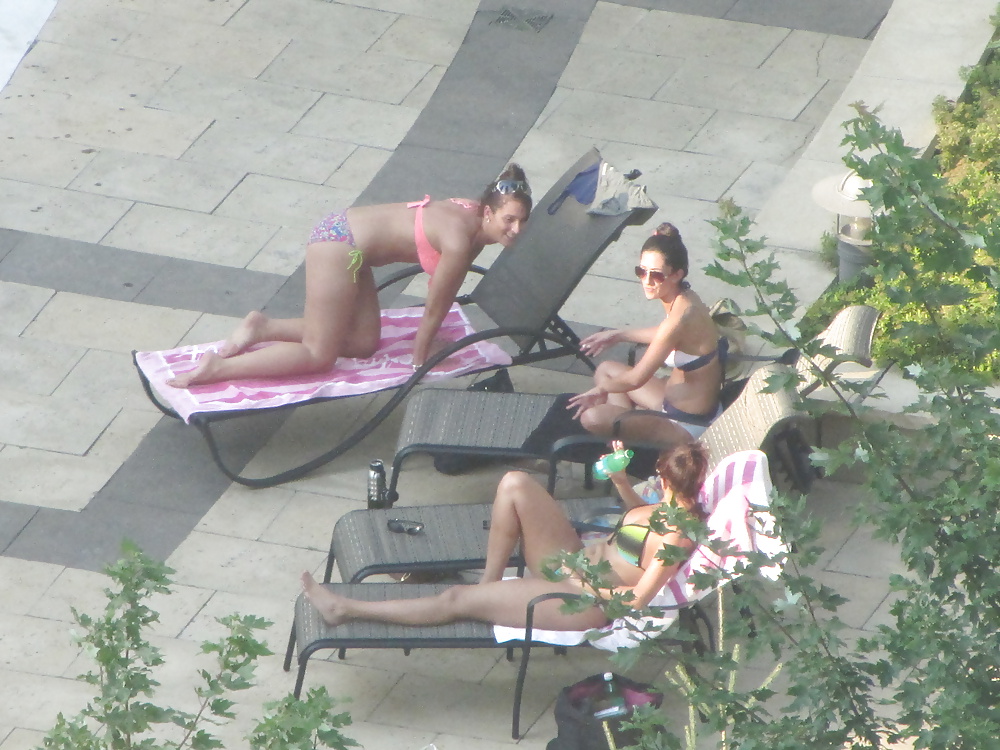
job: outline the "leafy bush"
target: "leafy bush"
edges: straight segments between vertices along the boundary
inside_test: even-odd
[[[997,274],[996,261],[985,251],[981,237],[978,249],[954,246],[956,252],[972,252],[970,262],[951,272],[942,267],[940,248],[930,249],[928,243],[943,217],[930,210],[923,217],[914,217],[906,235],[895,234],[892,247],[877,233],[872,251],[874,262],[895,264],[887,274],[872,274],[869,268],[859,279],[832,287],[808,312],[802,330],[817,334],[840,308],[848,304],[869,304],[883,312],[873,344],[873,356],[881,363],[895,362],[904,366],[925,360],[946,357],[958,368],[1000,379],[1000,355],[994,351],[961,352],[954,346],[955,336],[1000,328],[1000,313],[993,278]],[[959,102],[939,99],[933,107],[938,130],[937,152],[924,160],[923,169],[934,171],[942,180],[941,206],[957,222],[955,229],[996,222],[1000,215],[1000,55],[994,46],[979,65],[965,72],[968,87]],[[916,303],[898,283],[925,285],[938,284],[946,295],[934,309]],[[909,281],[904,281],[895,269],[905,266]]]
[[[169,593],[169,576],[173,571],[163,564],[150,559],[131,543],[123,543],[123,558],[104,570],[119,588],[105,590],[107,602],[103,616],[93,616],[73,610],[74,619],[84,631],[75,638],[94,659],[98,669],[81,677],[99,691],[77,717],[58,716],[56,725],[44,739],[44,750],[181,750],[208,750],[224,746],[204,725],[221,724],[234,718],[232,694],[252,687],[257,658],[272,654],[254,633],[272,624],[254,616],[231,615],[218,620],[229,632],[219,641],[202,643],[202,653],[215,654],[216,668],[198,670],[202,683],[193,689],[200,705],[194,713],[156,705],[152,700],[159,684],[152,676],[152,669],[164,662],[159,650],[146,639],[146,629],[160,618],[145,602],[153,593]],[[320,746],[344,750],[358,744],[341,734],[339,729],[352,723],[348,713],[333,714],[334,700],[324,688],[312,689],[303,701],[290,697],[264,706],[267,712],[248,737],[251,750],[312,750]],[[176,739],[163,739],[162,734]]]

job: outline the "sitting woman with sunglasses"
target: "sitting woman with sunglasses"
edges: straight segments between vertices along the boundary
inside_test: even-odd
[[[556,592],[594,594],[599,604],[577,613],[562,613],[560,600],[543,601],[535,610],[534,626],[549,630],[581,630],[604,626],[609,621],[600,604],[612,593],[632,593],[631,607],[644,608],[667,583],[695,546],[694,533],[706,516],[697,499],[707,471],[707,453],[700,444],[689,443],[664,451],[656,464],[660,490],[656,502],[648,505],[632,488],[623,471],[611,475],[627,508],[611,535],[583,543],[558,502],[540,484],[523,472],[509,472],[500,482],[493,506],[484,572],[479,584],[452,586],[437,596],[383,601],[350,600],[321,585],[307,572],[302,574],[303,591],[327,623],[335,626],[355,619],[410,625],[433,625],[468,619],[512,627],[524,627],[527,604],[536,596]],[[557,554],[582,552],[592,565],[606,561],[609,573],[602,576],[602,586],[594,589],[581,575],[563,567],[559,580],[547,580],[544,571],[558,569]],[[502,579],[510,557],[519,542],[530,574],[522,578]],[[683,511],[676,527],[669,520],[672,506]],[[657,554],[665,548],[670,552],[668,562]]]
[[[426,305],[414,340],[413,367],[421,366],[433,351],[433,341],[473,262],[487,244],[511,245],[524,226],[532,206],[530,190],[522,168],[512,163],[485,190],[479,201],[455,198],[432,201],[428,195],[422,201],[354,207],[328,215],[313,230],[306,249],[304,318],[274,320],[255,310],[246,316],[218,353],[206,353],[192,371],[176,377],[170,384],[180,388],[235,379],[302,375],[329,370],[339,357],[369,357],[377,350],[381,335],[381,315],[372,268],[396,262],[418,264],[431,276]],[[281,342],[249,351],[250,346],[263,342]]]
[[[625,420],[621,435],[630,440],[651,440],[667,445],[696,440],[721,412],[719,397],[723,378],[727,340],[720,337],[708,309],[685,279],[688,273],[688,254],[679,232],[672,224],[663,223],[643,245],[639,265],[634,268],[646,298],[660,301],[666,317],[657,327],[607,330],[590,335],[581,342],[582,352],[595,357],[614,344],[628,342],[648,345],[640,361],[633,366],[613,361],[601,362],[595,373],[595,387],[568,400],[585,429],[597,435],[612,435],[614,421],[627,411],[637,408],[661,411],[670,419]],[[667,377],[658,377],[655,373],[664,365],[673,368]]]

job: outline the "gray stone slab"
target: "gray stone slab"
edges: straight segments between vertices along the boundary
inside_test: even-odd
[[[544,13],[553,16],[538,32],[496,23],[502,4],[483,2],[463,42],[434,94],[404,139],[405,145],[445,148],[459,152],[491,155],[502,161],[513,153],[548,101],[577,43],[594,3],[561,1],[544,4]]]
[[[0,552],[6,555],[11,544],[29,523],[38,511],[37,507],[0,501]]]
[[[726,15],[727,19],[764,25],[791,28],[865,39],[873,35],[892,4],[892,0],[838,0],[834,2],[827,0],[738,0]]]
[[[415,200],[428,193],[436,198],[447,197],[462,197],[478,199],[484,189],[496,176],[505,165],[494,157],[429,147],[410,145],[404,142],[380,171],[372,182],[363,192],[357,201],[357,205]]]
[[[2,261],[21,240],[27,235],[23,232],[7,229],[0,229],[0,261]]]
[[[41,561],[83,570],[99,571],[120,558],[122,542],[127,539],[134,542],[152,559],[165,560],[200,519],[200,515],[157,508],[153,509],[121,503],[90,506],[80,513],[39,508],[5,550],[5,555],[26,560]]]
[[[144,304],[193,310],[210,313],[241,317],[251,310],[260,309],[280,288],[285,279],[277,275],[178,259],[165,259],[164,263],[150,283],[136,296],[135,301]]]
[[[81,513],[26,507],[24,512],[9,503],[0,503],[0,540],[6,555],[29,560],[39,560],[86,570],[101,570],[103,566],[118,559],[123,538],[136,542],[144,552],[157,559],[166,559],[231,483],[212,462],[207,448],[196,429],[171,419],[163,419],[145,436],[139,446]],[[238,419],[220,426],[220,441],[226,448],[231,467],[239,471],[282,423],[285,412]]]
[[[617,0],[615,4],[652,10],[667,11],[692,15],[719,18],[724,18],[736,3],[736,0]]]
[[[79,241],[27,233],[0,262],[0,279],[114,300],[131,301],[153,278],[165,261],[163,258]]]

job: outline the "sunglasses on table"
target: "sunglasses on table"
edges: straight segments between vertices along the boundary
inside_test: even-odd
[[[497,192],[504,195],[520,192],[529,197],[531,196],[530,188],[526,182],[519,180],[502,179],[496,182],[494,189]]]
[[[664,282],[666,278],[666,275],[664,271],[656,269],[648,269],[637,265],[634,270],[636,277],[644,281],[648,276],[650,283],[660,284]]]

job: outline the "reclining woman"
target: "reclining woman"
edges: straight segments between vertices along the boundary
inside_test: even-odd
[[[632,489],[623,471],[611,475],[627,509],[611,535],[585,545],[558,503],[543,487],[523,472],[509,472],[499,484],[493,508],[484,572],[479,584],[452,586],[437,596],[372,602],[348,599],[322,586],[306,571],[302,576],[303,591],[328,624],[337,625],[353,620],[369,620],[408,625],[432,625],[467,619],[514,627],[524,627],[527,604],[538,595],[555,592],[595,594],[598,604],[578,613],[561,612],[561,601],[551,599],[536,606],[534,625],[547,630],[582,630],[605,625],[610,621],[600,605],[612,592],[633,594],[632,607],[644,608],[670,579],[695,546],[691,538],[665,521],[665,511],[669,505],[681,508],[694,519],[704,520],[704,513],[696,500],[707,471],[707,453],[699,443],[686,443],[663,452],[656,464],[660,490],[659,501],[649,505]],[[583,550],[590,563],[609,562],[611,572],[605,579],[610,588],[592,589],[578,573],[564,570],[567,575],[556,581],[546,579],[543,572],[559,565],[551,560],[561,552],[575,553]],[[503,579],[503,572],[518,541],[530,575],[523,578]],[[657,555],[664,548],[673,548],[670,563]]]
[[[640,361],[632,367],[614,360],[600,363],[594,376],[596,386],[571,398],[568,404],[585,429],[597,435],[611,436],[615,419],[635,408],[661,411],[670,419],[637,420],[626,421],[621,435],[630,440],[653,440],[666,445],[696,440],[721,412],[719,399],[723,376],[727,340],[720,336],[707,307],[684,279],[688,274],[688,254],[679,232],[672,224],[664,223],[645,242],[635,271],[647,299],[660,301],[666,317],[657,327],[607,330],[590,335],[581,341],[581,350],[588,355],[595,357],[616,343],[630,342],[648,345]],[[658,377],[655,373],[663,364],[673,369],[666,378]]]
[[[418,368],[433,352],[433,341],[472,263],[488,243],[511,244],[523,228],[533,206],[524,170],[512,163],[485,190],[478,202],[465,199],[432,200],[355,207],[330,214],[314,228],[305,251],[306,293],[303,319],[270,319],[257,310],[248,314],[218,353],[205,353],[192,371],[176,376],[169,384],[180,388],[235,379],[302,375],[329,370],[339,357],[369,357],[378,349],[381,333],[381,315],[372,268],[395,262],[418,263],[431,277],[426,304],[414,341],[413,365]],[[250,351],[246,349],[260,342],[282,342]]]

